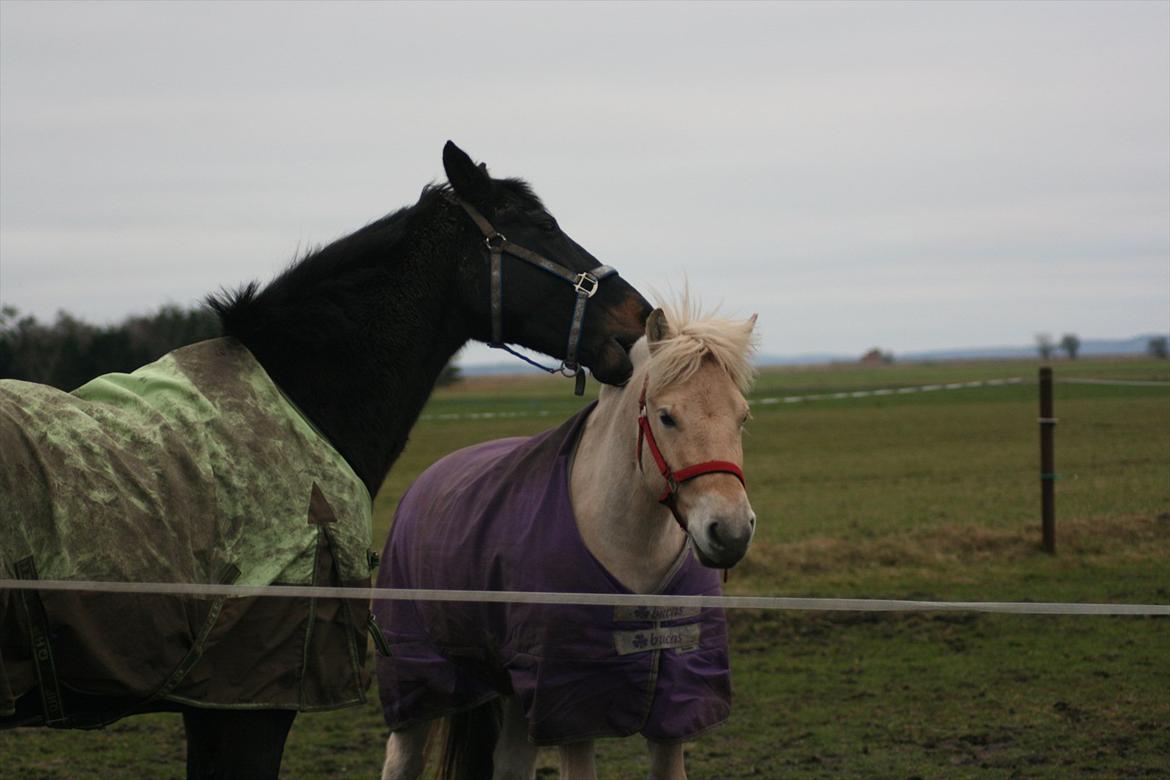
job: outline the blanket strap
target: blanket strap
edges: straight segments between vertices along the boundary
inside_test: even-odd
[[[199,632],[187,653],[159,688],[147,698],[145,702],[151,702],[166,696],[185,679],[195,665],[203,656],[210,633],[217,623],[227,596],[219,596],[211,601],[207,615]],[[219,585],[233,585],[241,573],[238,566],[230,562],[223,569],[218,578]]]
[[[374,614],[372,610],[369,613],[367,623],[367,631],[372,639],[379,654],[385,657],[392,657],[392,651],[388,642],[383,634]]]
[[[28,620],[30,643],[33,653],[35,668],[40,689],[46,726],[60,727],[66,724],[64,705],[53,656],[47,615],[37,590],[22,591],[22,603]],[[24,580],[38,580],[34,559],[30,556],[15,562],[16,578]]]

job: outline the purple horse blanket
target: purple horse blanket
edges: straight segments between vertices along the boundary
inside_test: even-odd
[[[687,740],[724,721],[730,711],[730,678],[725,614],[719,609],[658,608],[380,601],[373,609],[392,656],[378,659],[379,690],[385,719],[391,730],[474,707],[501,695],[516,694],[528,718],[530,739],[540,746],[639,733],[659,743]],[[589,552],[579,534],[570,503],[569,464],[578,436],[592,405],[557,428],[530,438],[502,439],[470,447],[447,456],[425,471],[403,496],[384,553],[377,585],[383,587],[630,594]],[[687,547],[656,593],[684,595],[718,595],[721,591],[718,572],[700,566]]]

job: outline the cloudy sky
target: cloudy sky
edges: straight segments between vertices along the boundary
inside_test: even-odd
[[[329,241],[414,200],[425,183],[442,179],[441,146],[450,137],[498,174],[527,177],[573,237],[643,290],[677,288],[685,276],[704,301],[737,315],[759,312],[764,352],[775,354],[1027,344],[1037,332],[1118,338],[1170,328],[1170,3],[556,4],[31,4],[0,2],[0,301],[49,320],[61,309],[100,323],[172,303],[192,304],[208,291],[274,275],[302,248]],[[496,362],[496,352],[469,349],[465,362]]]

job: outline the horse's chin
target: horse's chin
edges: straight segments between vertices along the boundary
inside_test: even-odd
[[[600,382],[611,385],[622,385],[628,381],[633,371],[633,366],[626,348],[615,338],[611,337],[605,340],[599,347],[589,367],[594,377]]]
[[[724,558],[720,558],[711,556],[706,553],[699,544],[692,542],[692,548],[697,559],[704,567],[715,569],[729,569],[734,567],[743,557],[743,555],[735,555]]]

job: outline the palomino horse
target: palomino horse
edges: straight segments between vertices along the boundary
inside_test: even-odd
[[[557,428],[531,438],[490,441],[449,455],[425,471],[403,496],[383,556],[378,585],[399,588],[704,595],[720,593],[719,573],[745,556],[756,524],[743,482],[741,432],[749,411],[744,396],[753,374],[750,364],[755,320],[701,319],[685,297],[678,308],[654,311],[633,351],[634,373],[626,387],[603,387],[599,401]],[[683,742],[724,721],[731,706],[725,618],[721,610],[380,601],[373,608],[391,656],[378,659],[378,680],[385,718],[391,729],[382,780],[414,780],[424,769],[426,740],[439,717],[458,713],[448,725],[445,776],[474,778],[531,778],[538,745],[559,745],[563,778],[595,778],[593,739],[641,733],[648,741],[653,778],[684,778]]]
[[[566,235],[523,180],[495,178],[449,141],[442,154],[449,185],[426,187],[418,202],[306,256],[261,290],[256,284],[211,299],[227,337],[183,348],[132,374],[104,376],[70,394],[23,382],[0,381],[0,578],[215,583],[368,585],[369,504],[402,449],[440,371],[468,339],[517,343],[561,359],[567,374],[586,366],[603,382],[624,383],[633,370],[626,350],[640,337],[650,307],[636,291]],[[0,726],[96,727],[142,711],[179,711],[185,718],[189,777],[276,778],[287,732],[297,712],[364,702],[365,609],[340,600],[206,598],[0,589]]]

